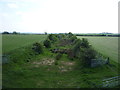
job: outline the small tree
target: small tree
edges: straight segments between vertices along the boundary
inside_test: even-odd
[[[46,40],[43,42],[45,47],[48,48],[52,47],[51,46],[51,42],[48,40]]]
[[[14,30],[12,34],[19,34],[15,31]]]
[[[5,31],[1,34],[11,34],[9,32]]]
[[[69,31],[68,36],[69,38],[73,36],[74,35],[70,32]]]
[[[45,32],[45,35],[47,35],[47,32]]]
[[[33,48],[32,49],[39,54],[43,53],[43,48],[41,44],[36,42],[36,43],[33,44]]]

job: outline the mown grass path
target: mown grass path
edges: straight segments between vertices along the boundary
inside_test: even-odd
[[[90,45],[91,43],[93,47],[97,50],[104,55],[108,57],[110,57],[110,59],[116,61],[114,62],[118,62],[118,37],[91,37],[85,36],[87,37],[83,36],[78,36],[78,38],[87,38],[90,43]]]

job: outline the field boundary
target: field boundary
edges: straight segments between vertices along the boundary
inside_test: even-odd
[[[120,76],[114,76],[116,77],[106,78],[108,79],[103,79],[101,84],[95,85],[98,87],[104,88],[113,87],[120,85]]]

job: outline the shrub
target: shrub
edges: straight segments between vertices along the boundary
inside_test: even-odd
[[[72,59],[73,61],[74,55],[74,54],[72,50],[68,50],[67,54],[69,59]]]
[[[58,61],[57,62],[56,60],[55,65],[58,65]]]
[[[78,39],[72,49],[74,56],[77,57],[77,55],[80,51],[80,47],[81,41],[82,40]]]
[[[70,32],[69,31],[68,36],[69,38],[73,36],[74,35]]]
[[[51,42],[48,40],[46,40],[43,42],[45,47],[48,48],[52,47],[51,46]]]
[[[77,37],[75,35],[73,36],[71,36],[70,39],[71,42],[74,42],[75,39],[76,41]]]
[[[33,44],[33,48],[32,49],[39,54],[43,53],[43,48],[41,44],[36,42],[36,43]]]
[[[55,58],[57,59],[55,60],[59,60],[62,56],[62,54],[58,53]]]
[[[80,58],[82,61],[83,66],[88,67],[89,67],[91,63],[91,59],[94,59],[96,56],[96,51],[90,47],[91,48],[80,48]]]
[[[52,41],[53,42],[57,41],[58,39],[57,35],[53,34],[49,34],[48,39]]]
[[[81,46],[85,48],[88,48],[89,47],[89,43],[87,39],[83,38],[82,39],[80,47]]]

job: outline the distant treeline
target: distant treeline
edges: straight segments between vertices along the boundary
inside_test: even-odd
[[[79,34],[74,33],[74,35],[79,36],[105,36],[116,37],[120,37],[120,34],[108,33],[97,33],[93,34],[95,33],[91,34],[93,33],[88,33],[84,34],[78,33]],[[12,33],[5,31],[1,33],[4,34],[22,34],[26,35],[31,34],[41,35],[46,34],[44,35],[51,34],[65,34],[66,35],[68,33],[46,33],[48,32],[40,33],[22,33],[14,31]]]
[[[120,37],[120,34],[74,34],[77,36],[105,36],[116,37]]]
[[[21,34],[19,32],[13,31],[12,33],[5,31],[1,33],[4,34]]]

